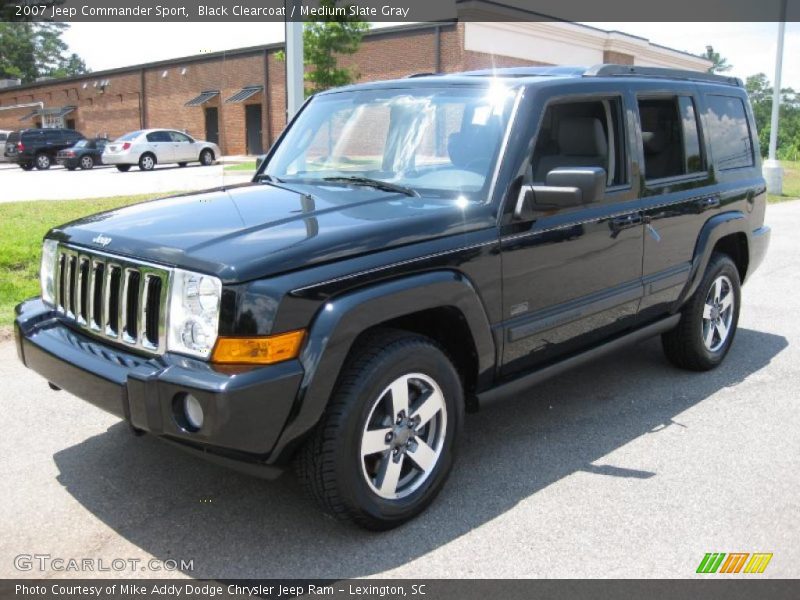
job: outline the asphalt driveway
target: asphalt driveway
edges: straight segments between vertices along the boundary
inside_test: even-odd
[[[148,437],[134,438],[123,423],[65,393],[49,391],[47,383],[19,365],[11,343],[1,344],[0,476],[4,489],[0,519],[0,577],[93,575],[15,570],[14,558],[21,554],[48,554],[54,557],[193,560],[193,568],[178,572],[122,572],[132,576],[259,577],[692,577],[705,552],[770,552],[775,555],[762,577],[800,577],[800,319],[800,200],[770,207],[767,220],[774,228],[771,253],[745,288],[739,333],[727,361],[715,372],[693,375],[668,366],[655,339],[546,382],[510,402],[468,417],[462,450],[453,475],[438,500],[417,520],[393,532],[374,534],[343,526],[321,515],[290,475],[270,484],[214,467]]]

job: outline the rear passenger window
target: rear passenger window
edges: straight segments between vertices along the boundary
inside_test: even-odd
[[[708,107],[708,115],[707,119],[710,138],[710,142],[714,157],[715,166],[720,170],[750,167],[754,165],[754,153],[750,130],[743,101],[737,97],[713,95],[707,95],[706,100]]]
[[[650,180],[682,176],[704,171],[705,167],[702,152],[696,112],[692,98],[687,96],[674,96],[666,98],[641,98],[638,102],[642,131],[642,138],[645,162],[645,179]]]

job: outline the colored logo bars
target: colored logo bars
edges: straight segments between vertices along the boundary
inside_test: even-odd
[[[770,553],[706,553],[704,557],[697,568],[696,572],[705,574],[722,573],[732,574],[741,572],[750,574],[763,573],[774,555]]]

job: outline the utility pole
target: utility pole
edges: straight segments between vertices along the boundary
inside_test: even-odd
[[[783,170],[776,156],[779,121],[779,112],[781,100],[781,88],[782,64],[787,5],[787,0],[782,0],[780,19],[778,26],[778,33],[773,96],[768,160],[763,165],[763,174],[767,184],[768,193],[782,195]]]
[[[304,100],[304,69],[303,46],[303,24],[301,18],[301,12],[302,0],[285,0],[286,17],[285,15],[286,94],[287,123],[300,108]]]

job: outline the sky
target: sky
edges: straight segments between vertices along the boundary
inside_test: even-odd
[[[82,56],[89,67],[95,71],[208,52],[283,41],[283,23],[159,23],[136,24],[118,23],[73,23],[63,37],[72,50]],[[763,71],[771,81],[774,77],[777,23],[723,23],[590,23],[594,27],[620,31],[646,38],[655,43],[697,54],[703,53],[706,45],[712,45],[734,67],[728,74],[743,78]],[[786,24],[782,86],[800,90],[800,22]],[[398,23],[374,23],[374,28]],[[145,39],[158,40],[156,44],[147,44]],[[141,38],[146,27],[146,39]]]

